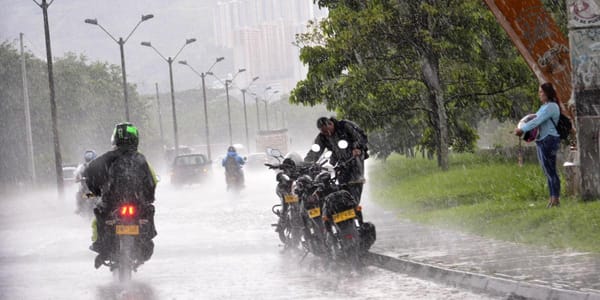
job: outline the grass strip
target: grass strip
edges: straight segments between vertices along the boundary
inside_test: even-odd
[[[447,227],[502,240],[546,246],[557,248],[600,253],[600,239],[595,238],[600,229],[600,201],[583,202],[571,197],[561,197],[561,208],[545,209],[549,197],[545,178],[538,164],[527,163],[520,167],[515,162],[469,154],[452,154],[449,171],[443,172],[437,166],[436,161],[420,158],[409,158],[398,155],[391,155],[385,162],[379,161],[371,162],[368,176],[371,198],[385,207],[398,211],[399,216],[421,223]],[[563,191],[565,185],[564,176],[561,176]]]

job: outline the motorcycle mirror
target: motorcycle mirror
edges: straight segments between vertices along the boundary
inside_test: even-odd
[[[319,152],[321,148],[318,144],[313,144],[311,147],[311,151],[315,152]]]
[[[342,140],[338,141],[338,146],[340,149],[344,149],[348,148],[348,142],[345,140]]]

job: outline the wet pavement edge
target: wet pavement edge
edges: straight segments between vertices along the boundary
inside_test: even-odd
[[[552,299],[581,300],[600,300],[600,294],[591,292],[582,292],[555,288],[551,287],[490,276],[462,271],[448,269],[424,263],[399,258],[395,258],[377,253],[369,252],[365,258],[367,264],[394,272],[405,274],[423,279],[451,285],[472,290],[476,292],[483,293],[494,296],[507,297],[507,299],[533,299],[548,300]]]

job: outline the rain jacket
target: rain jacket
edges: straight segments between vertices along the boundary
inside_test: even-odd
[[[92,193],[102,197],[102,201],[108,210],[113,209],[116,204],[121,200],[126,200],[139,202],[145,204],[150,204],[154,202],[157,179],[153,171],[147,162],[143,154],[139,153],[136,147],[124,147],[124,146],[105,153],[94,160],[90,163],[84,172],[84,176],[88,187]]]
[[[227,155],[222,161],[222,166],[226,168],[226,170],[227,170],[229,162],[230,162],[232,158],[234,163],[235,161],[235,167],[238,169],[240,169],[243,164],[244,166],[245,162],[237,153],[237,152],[232,151],[228,151]]]
[[[345,120],[339,121],[333,118],[329,118],[334,124],[334,132],[332,136],[327,136],[319,133],[313,142],[319,145],[321,149],[317,152],[309,151],[304,160],[307,162],[313,162],[317,161],[324,151],[328,149],[332,151],[331,164],[334,164],[338,161],[346,160],[352,157],[352,149],[360,149],[363,153],[363,158],[366,153],[367,145],[365,144],[361,135],[350,123],[343,121]],[[337,143],[341,140],[347,140],[349,147],[345,149],[340,149]]]

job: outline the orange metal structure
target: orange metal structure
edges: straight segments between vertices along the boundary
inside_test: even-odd
[[[544,8],[540,0],[484,0],[498,21],[505,30],[540,82],[552,82],[557,92],[560,100],[564,105],[571,97],[572,88],[571,73],[571,68],[568,39],[562,34],[553,19]]]

